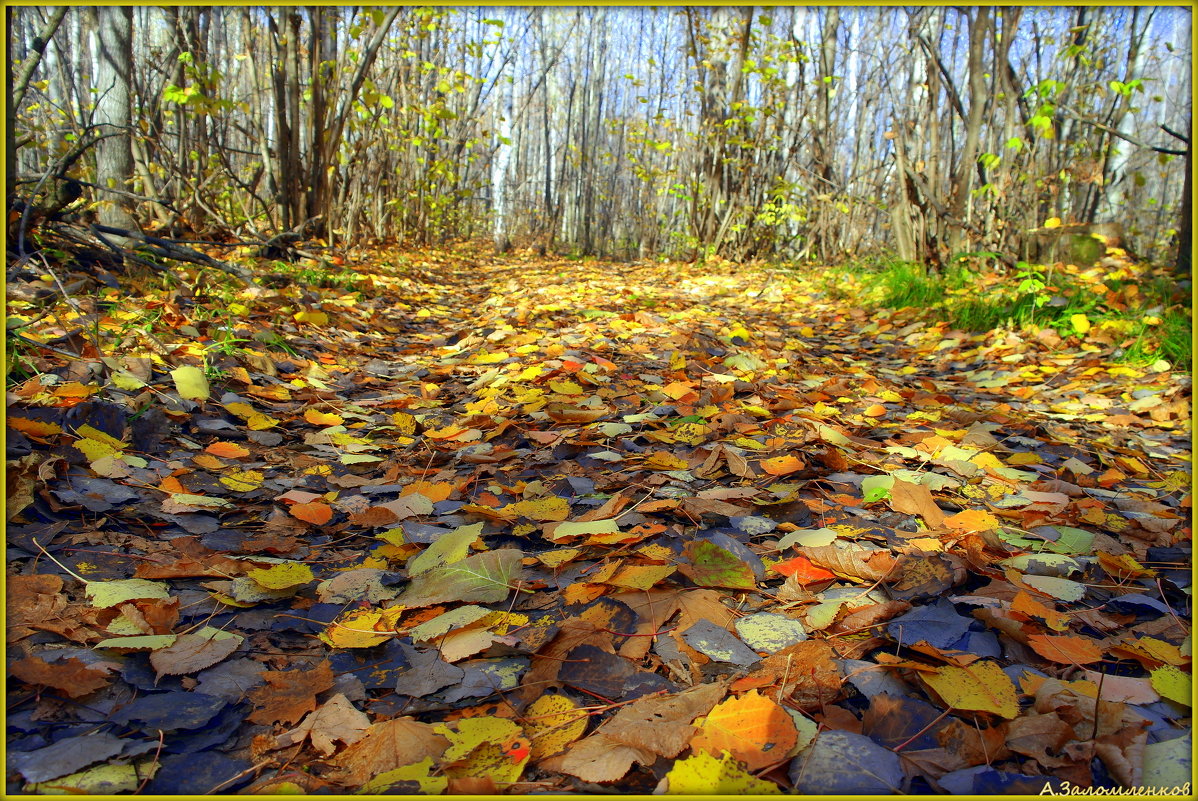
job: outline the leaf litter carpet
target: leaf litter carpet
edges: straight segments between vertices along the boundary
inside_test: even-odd
[[[807,279],[730,265],[635,265],[376,253],[359,265],[356,289],[289,288],[238,298],[236,336],[247,344],[220,357],[210,329],[185,327],[196,308],[176,296],[154,301],[182,330],[164,353],[121,353],[108,380],[63,368],[10,389],[8,413],[8,787],[11,792],[718,793],[1039,793],[1046,787],[1172,787],[1188,780],[1191,746],[1189,376],[1115,364],[1086,342],[1007,331],[971,335],[903,313],[854,309]]]

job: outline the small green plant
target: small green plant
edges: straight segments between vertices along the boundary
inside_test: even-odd
[[[216,336],[208,343],[204,347],[206,352],[214,352],[228,356],[233,355],[241,350],[240,343],[244,343],[251,340],[237,337],[231,328],[217,328],[215,331]]]
[[[1018,262],[1015,278],[1020,282],[1016,289],[1017,293],[1028,298],[1033,308],[1038,309],[1048,302],[1052,298],[1046,291],[1048,287],[1047,278],[1036,266],[1023,262]]]
[[[295,358],[299,355],[295,348],[290,345],[285,338],[278,334],[273,332],[261,332],[254,335],[255,340],[271,348],[280,350]]]

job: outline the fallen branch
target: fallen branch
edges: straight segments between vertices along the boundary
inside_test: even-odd
[[[152,236],[135,231],[93,223],[90,228],[95,235],[108,234],[138,241],[148,246],[144,249],[156,256],[164,258],[198,264],[215,268],[234,276],[248,286],[253,285],[253,274],[246,268],[224,262],[170,240]]]

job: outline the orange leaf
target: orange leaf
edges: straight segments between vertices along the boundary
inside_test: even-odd
[[[759,463],[766,473],[777,476],[789,474],[802,469],[806,465],[802,460],[792,455],[786,455],[763,460]]]
[[[446,500],[456,487],[450,482],[435,483],[422,480],[418,480],[403,488],[401,495],[405,496],[414,493],[420,493],[435,503]]]
[[[333,512],[332,508],[327,504],[318,502],[295,504],[289,507],[288,511],[296,518],[317,525],[324,525],[331,519]]]
[[[693,392],[693,388],[691,384],[686,382],[676,381],[664,386],[660,388],[662,392],[675,400],[681,400]]]
[[[1011,611],[1043,619],[1050,628],[1059,631],[1067,630],[1069,623],[1068,616],[1049,606],[1042,604],[1031,596],[1028,592],[1020,590],[1011,603]]]
[[[1055,663],[1078,665],[1101,661],[1102,651],[1091,639],[1072,635],[1029,635],[1028,639],[1030,647],[1039,655]]]
[[[887,412],[886,407],[880,404],[873,404],[863,411],[864,416],[871,417],[883,417]]]
[[[163,478],[158,487],[162,491],[172,494],[186,493],[187,491],[178,479],[173,476],[168,476]]]
[[[995,530],[998,526],[999,522],[993,515],[983,510],[969,509],[950,516],[944,519],[944,525],[949,528],[960,530],[966,532],[975,532]]]
[[[58,424],[28,418],[9,416],[6,420],[6,426],[34,438],[40,438],[63,432]]]
[[[250,455],[250,451],[242,446],[235,443],[224,441],[220,441],[211,444],[205,448],[206,452],[215,456],[227,458],[243,458]]]
[[[228,465],[213,455],[201,453],[193,457],[192,462],[200,467],[211,470],[220,470]]]
[[[333,426],[340,425],[344,420],[340,415],[323,412],[310,408],[305,410],[304,414],[304,418],[308,423],[321,426]]]
[[[804,585],[835,579],[836,575],[829,571],[814,565],[811,561],[804,557],[800,556],[772,565],[771,569],[783,576],[794,576],[797,582]]]
[[[797,743],[797,733],[790,715],[774,701],[754,689],[739,698],[731,698],[715,706],[703,721],[699,733],[690,741],[693,751],[717,755],[726,750],[753,771],[787,760],[790,749]]]

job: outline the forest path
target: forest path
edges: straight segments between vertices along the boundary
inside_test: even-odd
[[[1118,447],[1151,448],[1177,465],[1188,452],[1188,430],[1178,424],[1188,418],[1189,380],[1107,361],[1092,351],[1060,345],[1058,336],[1040,340],[1013,331],[963,332],[906,311],[861,308],[805,274],[732,264],[640,263],[505,258],[458,264],[433,276],[420,343],[450,343],[464,351],[474,347],[493,354],[512,337],[525,349],[559,346],[566,351],[594,352],[625,368],[625,374],[659,369],[672,358],[687,362],[669,377],[700,381],[722,370],[719,364],[762,362],[748,373],[768,385],[815,391],[811,403],[822,403],[821,416],[831,422],[863,424],[876,436],[909,420],[969,424],[987,417],[1022,419],[1041,435],[1061,436],[1061,443],[1108,442]],[[837,385],[855,388],[849,405],[832,403]],[[883,391],[898,391],[903,400],[881,399]]]
[[[1051,773],[1026,753],[1027,730],[1058,714],[1062,777],[1108,779],[1091,765],[1095,677],[1077,665],[1116,669],[1124,711],[1102,760],[1121,771],[1146,735],[1166,744],[1188,725],[1182,699],[1189,530],[1188,383],[1183,376],[1106,363],[1097,354],[1003,331],[967,335],[904,312],[858,309],[818,278],[729,265],[638,264],[376,252],[311,286],[240,295],[232,331],[245,345],[220,354],[212,320],[200,320],[173,353],[190,371],[125,354],[155,392],[44,373],[10,389],[10,413],[8,637],[24,654],[11,665],[9,753],[28,790],[109,782],[109,757],[75,757],[98,730],[139,761],[120,788],[166,794],[299,785],[309,792],[439,789],[651,793],[663,777],[684,787],[722,749],[758,770],[755,778],[731,761],[721,768],[740,789],[834,793],[1039,791]],[[634,749],[608,734],[664,726],[674,746],[638,735]],[[720,741],[724,719],[765,721],[761,730]],[[984,750],[967,739],[978,714],[991,716]],[[929,759],[901,765],[894,751],[916,741]],[[846,771],[843,754],[869,754],[867,766]],[[1040,683],[1043,675],[1081,677],[1076,685]],[[554,731],[552,748],[531,747]]]

